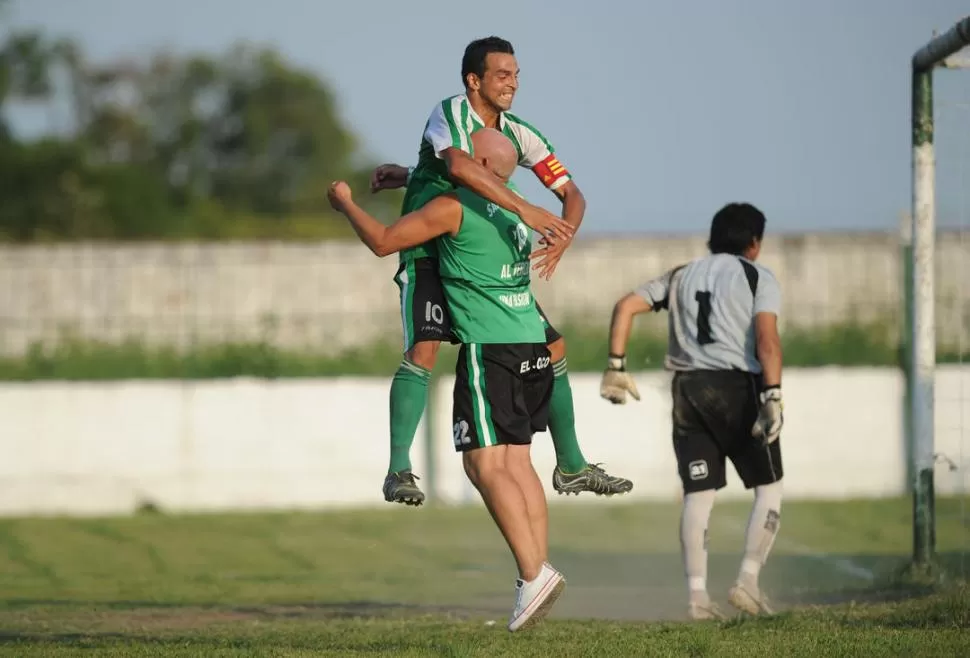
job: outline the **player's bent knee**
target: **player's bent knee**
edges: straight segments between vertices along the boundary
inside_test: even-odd
[[[440,341],[422,341],[413,345],[410,350],[406,353],[406,358],[413,363],[427,370],[433,370],[436,362],[437,355],[440,345]]]
[[[564,337],[560,337],[547,345],[550,353],[550,358],[552,363],[556,363],[564,358],[566,354],[566,345]]]

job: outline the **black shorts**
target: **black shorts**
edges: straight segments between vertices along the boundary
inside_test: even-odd
[[[456,451],[460,452],[502,444],[526,445],[531,444],[533,434],[547,429],[549,402],[552,394],[553,376],[548,348],[542,344],[464,344],[460,347],[456,367],[456,377],[453,394],[453,437]]]
[[[438,271],[438,261],[434,258],[419,258],[402,262],[394,278],[399,288],[403,331],[403,351],[407,353],[417,342],[430,341],[453,342],[452,324]]]
[[[417,342],[434,341],[456,343],[460,342],[453,335],[452,324],[438,269],[438,259],[425,257],[402,262],[395,275],[394,280],[399,287],[403,333],[403,351],[407,353]],[[562,337],[550,323],[537,303],[536,305],[545,330],[547,345]]]
[[[783,478],[780,438],[765,448],[751,436],[751,429],[757,417],[759,406],[760,376],[738,371],[693,371],[675,373],[672,384],[673,412],[673,442],[679,473],[685,493],[724,488],[726,484],[726,459],[730,459],[746,489],[773,483]]]

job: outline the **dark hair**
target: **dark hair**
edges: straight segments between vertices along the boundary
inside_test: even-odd
[[[731,203],[726,205],[714,215],[711,224],[708,248],[712,254],[725,253],[741,256],[752,244],[754,240],[760,241],[764,234],[766,220],[764,214],[756,207],[747,203]]]
[[[467,86],[467,76],[472,73],[480,78],[484,77],[487,55],[491,53],[498,53],[515,55],[512,44],[508,41],[496,36],[490,36],[481,39],[477,39],[468,44],[463,54],[461,75],[463,85]]]

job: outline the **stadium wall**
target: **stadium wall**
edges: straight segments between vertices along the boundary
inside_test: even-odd
[[[175,511],[386,506],[379,492],[387,461],[387,379],[348,378],[328,380],[258,380],[0,383],[0,408],[4,409],[0,435],[0,515],[63,514],[67,515],[124,514],[146,506]],[[788,498],[880,497],[906,492],[905,448],[901,426],[902,379],[895,369],[822,368],[786,371],[785,481]],[[579,434],[586,456],[635,481],[630,500],[677,499],[679,491],[670,442],[668,376],[660,371],[637,375],[643,401],[617,408],[598,398],[598,375],[573,375],[572,380]],[[970,366],[947,366],[938,370],[936,396],[937,452],[942,455],[937,472],[937,492],[943,495],[970,489],[970,427],[962,420],[970,417]],[[438,495],[443,502],[460,503],[475,500],[452,447],[450,408],[451,381],[439,381],[430,412]],[[548,494],[554,457],[549,437],[538,435],[533,454]],[[428,485],[423,424],[412,455],[417,472]],[[724,496],[745,496],[733,474]],[[570,500],[580,504],[596,498],[586,495]]]
[[[193,340],[205,342],[258,340],[271,330],[273,343],[282,347],[338,351],[383,339],[399,341],[400,313],[393,279],[397,258],[376,259],[360,243],[326,242],[313,244],[264,243],[0,246],[0,353],[21,354],[35,341],[55,342],[66,330],[77,337],[111,342],[134,337],[151,344],[184,345]],[[849,322],[881,321],[898,327],[902,276],[899,239],[891,234],[811,234],[770,237],[762,259],[778,275],[784,294],[783,325],[789,327],[822,327]],[[605,328],[614,299],[639,284],[692,257],[705,253],[704,237],[641,237],[577,240],[551,282],[535,282],[536,294],[555,325],[570,321]],[[960,263],[970,259],[970,240],[959,240],[958,234],[942,232],[938,238],[937,295],[940,341],[952,344],[961,331],[970,335],[970,321],[962,316],[970,289],[962,284]]]

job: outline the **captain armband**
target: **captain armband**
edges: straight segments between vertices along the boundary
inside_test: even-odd
[[[568,171],[558,160],[554,154],[551,154],[531,168],[532,170],[546,188],[552,190],[556,189],[570,180],[570,175]]]

